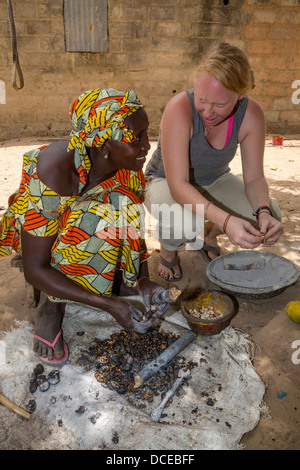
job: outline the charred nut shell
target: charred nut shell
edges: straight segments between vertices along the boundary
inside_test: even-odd
[[[139,400],[144,400],[150,402],[162,392],[166,393],[170,386],[170,381],[176,378],[179,369],[185,361],[185,358],[176,360],[170,365],[163,367],[152,381],[150,380],[147,385],[138,391],[134,387],[134,375],[150,360],[158,355],[177,339],[177,335],[164,332],[156,327],[146,333],[141,335],[135,333],[122,331],[111,335],[110,338],[103,340],[96,338],[94,348],[92,352],[96,359],[95,363],[96,369],[94,373],[97,380],[104,387],[121,394],[127,395],[127,400],[132,399],[135,406],[142,407],[146,406],[139,403]]]
[[[106,356],[102,356],[99,358],[99,362],[102,364],[107,364],[109,361],[107,357]]]
[[[50,385],[48,381],[46,380],[44,381],[43,382],[39,384],[39,387],[40,391],[45,392],[49,389]]]
[[[52,370],[48,375],[47,381],[52,385],[55,385],[60,382],[60,371],[58,370]]]
[[[30,393],[34,393],[37,389],[37,383],[35,382],[30,382],[29,387],[29,389]]]
[[[42,375],[40,375],[36,378],[36,382],[38,386],[39,385],[46,381],[46,377],[43,373]]]
[[[83,414],[85,412],[85,408],[82,404],[80,407],[79,405],[79,408],[75,410],[75,413],[79,414]]]
[[[100,372],[101,373],[95,373],[95,378],[96,376],[97,381],[101,382],[105,382],[106,378],[105,375]]]
[[[29,378],[30,382],[35,382],[37,378],[37,375],[35,373],[31,373]]]
[[[119,388],[117,390],[119,394],[126,394],[127,390],[127,388],[125,384],[120,384]]]
[[[33,372],[35,373],[33,374],[39,375],[43,373],[44,371],[44,367],[43,365],[39,363],[40,364],[35,365],[37,366],[35,367]]]
[[[29,411],[27,412],[32,413],[36,408],[36,404],[35,400],[32,399],[31,401],[30,399],[26,407],[26,411]]]

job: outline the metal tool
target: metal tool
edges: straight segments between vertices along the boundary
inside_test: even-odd
[[[161,292],[157,291],[153,292],[155,293],[150,294],[150,304],[153,305],[159,305],[163,303],[173,303],[177,300],[181,293],[181,291],[175,287],[170,288]]]
[[[149,298],[151,309],[144,313],[143,320],[143,321],[147,321],[152,317],[153,313],[152,307],[154,307],[154,311],[155,311],[155,307],[160,305],[162,304],[166,304],[165,312],[162,313],[167,313],[167,312],[169,308],[169,304],[175,303],[178,298],[181,294],[181,291],[175,287],[171,288],[160,292],[156,291],[150,294]]]
[[[155,359],[151,362],[145,365],[145,366],[135,377],[134,388],[139,388],[143,383],[151,378],[161,367],[166,365],[193,341],[197,338],[197,334],[190,330],[182,336],[169,346]]]
[[[167,393],[162,401],[158,407],[151,412],[151,417],[156,423],[161,417],[162,413],[165,406],[169,400],[175,393],[185,378],[189,377],[190,375],[190,369],[184,368],[183,368],[178,371],[178,376],[170,390]]]

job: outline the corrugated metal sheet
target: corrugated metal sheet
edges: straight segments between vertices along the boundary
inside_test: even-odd
[[[107,27],[107,0],[64,0],[65,35],[66,41],[66,50],[76,52],[107,52],[108,48]]]

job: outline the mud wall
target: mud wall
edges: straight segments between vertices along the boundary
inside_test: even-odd
[[[243,48],[248,54],[256,77],[256,88],[250,94],[262,104],[266,115],[268,132],[294,136],[299,134],[300,86],[300,43],[299,38],[300,0],[108,0],[107,16],[108,52],[66,52],[63,0],[12,0],[19,59],[25,82],[23,89],[17,90],[11,84],[12,68],[12,40],[6,0],[0,0],[0,140],[31,135],[48,136],[68,135],[71,126],[68,113],[69,105],[81,92],[96,87],[133,88],[146,106],[150,120],[150,136],[157,137],[161,115],[167,101],[176,93],[193,85],[193,73],[202,54],[213,41],[220,39],[228,41]]]

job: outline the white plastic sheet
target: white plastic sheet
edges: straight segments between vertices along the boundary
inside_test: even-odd
[[[2,360],[0,366],[1,392],[21,406],[25,406],[31,398],[35,398],[37,406],[29,423],[4,407],[0,407],[0,449],[20,448],[45,449],[197,450],[210,449],[237,450],[241,448],[240,441],[243,435],[253,429],[259,421],[263,406],[265,387],[252,365],[254,347],[248,336],[230,326],[217,336],[198,338],[180,355],[199,364],[192,371],[192,377],[188,386],[184,386],[179,396],[175,396],[171,405],[164,410],[167,416],[156,424],[150,417],[151,410],[159,404],[161,397],[156,397],[156,402],[147,404],[146,409],[139,409],[129,403],[126,398],[102,386],[94,377],[92,370],[87,371],[77,363],[80,357],[95,337],[106,338],[121,328],[108,313],[69,304],[64,319],[64,336],[69,345],[71,363],[61,368],[61,382],[43,393],[39,391],[32,395],[28,391],[29,375],[38,361],[32,351],[33,335],[33,326],[28,322],[17,323],[16,327],[2,336]],[[184,333],[183,328],[163,321],[162,328],[180,334]],[[84,406],[84,412],[80,414],[75,411]],[[78,336],[77,331],[85,331],[84,336]]]

